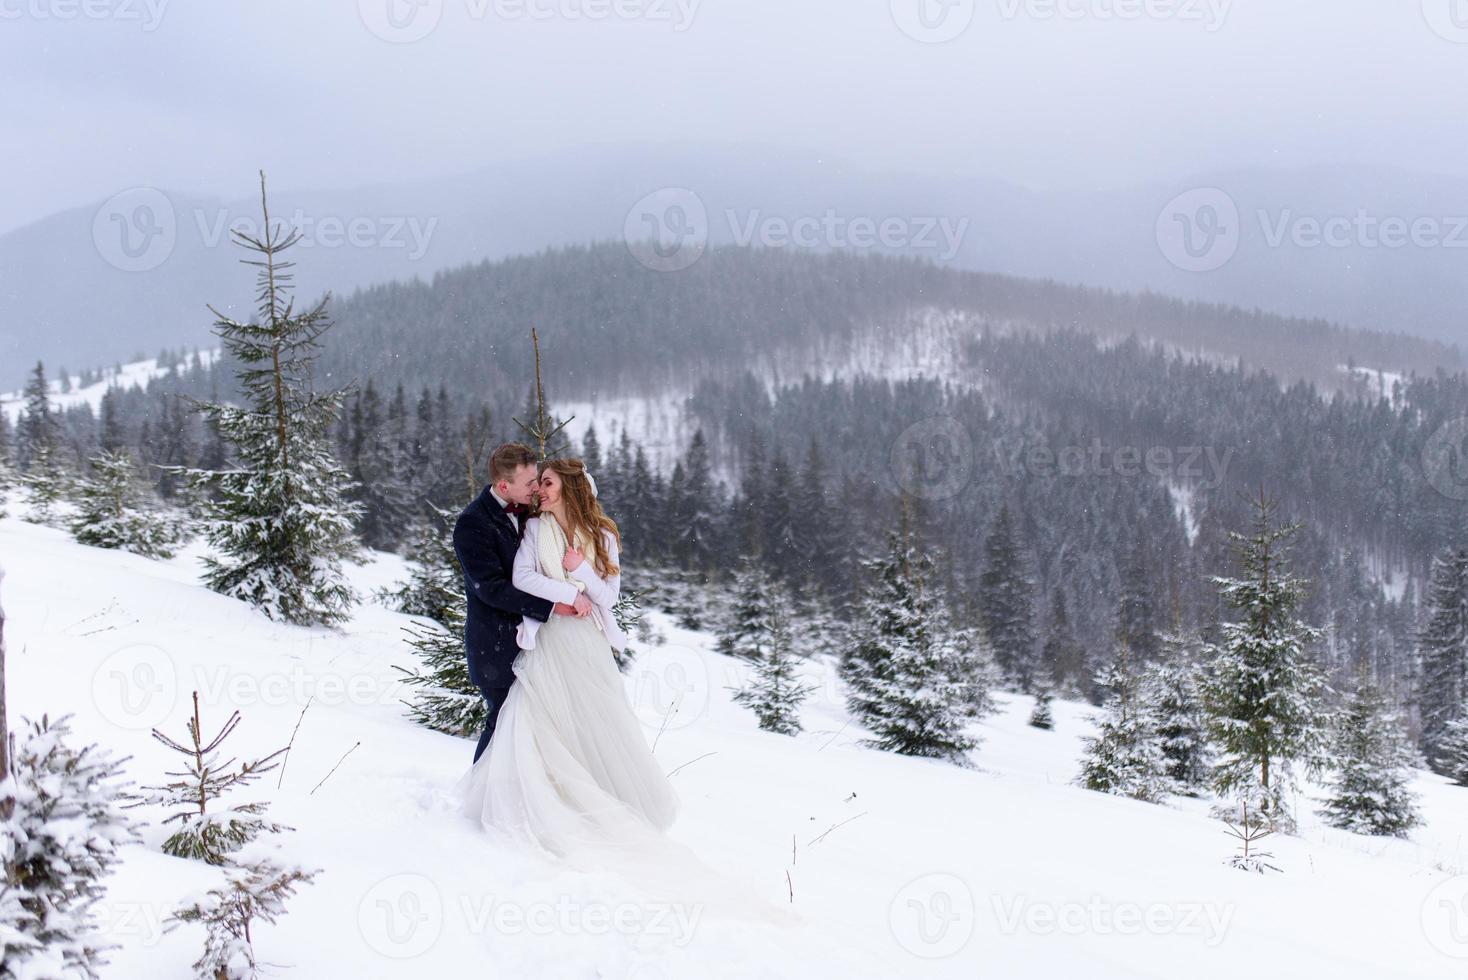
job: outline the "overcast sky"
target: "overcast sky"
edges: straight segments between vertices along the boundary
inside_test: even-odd
[[[1116,186],[1234,167],[1365,163],[1468,176],[1468,0],[905,0],[207,0],[0,0],[0,86],[6,179],[0,182],[0,231],[139,185],[231,196],[246,192],[263,166],[279,189],[363,184],[460,172],[496,160],[608,141],[752,141],[804,146],[874,169],[996,176],[1031,186]]]

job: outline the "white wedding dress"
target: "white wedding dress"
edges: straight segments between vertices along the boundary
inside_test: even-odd
[[[643,895],[676,902],[744,922],[788,926],[799,918],[789,909],[773,905],[750,884],[707,866],[692,850],[664,834],[680,810],[679,798],[649,746],[642,724],[633,711],[603,625],[609,621],[621,579],[581,581],[594,573],[590,552],[576,575],[568,575],[559,567],[566,540],[553,517],[531,519],[516,560],[515,586],[558,602],[575,596],[566,586],[586,592],[595,605],[592,617],[553,616],[545,623],[521,631],[522,649],[511,667],[517,679],[508,692],[488,748],[456,787],[459,804],[468,816],[510,845],[553,856],[557,863],[592,872],[611,871]],[[613,564],[620,559],[610,534],[603,543]]]
[[[488,829],[561,857],[643,848],[672,823],[679,809],[678,797],[649,747],[642,725],[632,709],[598,610],[596,617],[553,616],[532,633],[533,649],[522,649],[511,666],[516,678],[501,709],[490,744],[460,786],[466,812]],[[586,587],[547,560],[563,553],[565,539],[552,517],[531,519],[517,563],[516,585],[524,590],[558,602]],[[597,596],[609,610],[620,584],[618,576],[598,582]],[[614,564],[619,557],[609,534],[603,544]],[[527,557],[535,557],[536,576],[524,575]],[[593,568],[589,555],[584,568]]]

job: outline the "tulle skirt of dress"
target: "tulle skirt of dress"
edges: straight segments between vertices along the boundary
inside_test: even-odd
[[[749,884],[709,867],[689,848],[663,834],[681,809],[677,795],[651,750],[641,724],[631,706],[610,646],[592,620],[556,616],[539,628],[535,649],[519,653],[513,665],[516,681],[509,690],[488,748],[455,788],[465,814],[507,843],[554,855],[558,863],[585,872],[612,872],[646,896],[749,922],[787,926],[799,918],[790,910],[775,906]]]
[[[465,811],[488,829],[562,857],[591,856],[610,859],[617,851],[642,852],[662,839],[661,832],[672,824],[680,807],[676,793],[650,749],[642,725],[632,710],[610,646],[592,619],[556,616],[539,628],[534,649],[521,652],[512,665],[516,678],[501,709],[490,745],[459,786]]]

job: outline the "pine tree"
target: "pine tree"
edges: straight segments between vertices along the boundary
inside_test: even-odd
[[[1450,724],[1461,717],[1468,697],[1468,548],[1434,558],[1425,604],[1426,621],[1418,637],[1418,654],[1421,667],[1417,691],[1422,722],[1421,741],[1423,752],[1436,765]]]
[[[99,446],[105,453],[118,452],[126,449],[127,441],[118,407],[120,389],[112,387],[105,392],[101,401],[101,429],[99,437]]]
[[[783,611],[776,604],[760,620],[760,634],[751,648],[758,654],[752,658],[754,669],[751,681],[732,695],[733,701],[754,711],[762,729],[778,734],[795,735],[802,730],[799,718],[799,707],[818,685],[800,684],[798,677],[798,659],[794,652],[790,627]]]
[[[104,892],[102,881],[118,860],[118,847],[136,839],[135,827],[118,812],[125,785],[120,781],[122,762],[92,745],[77,751],[65,744],[71,733],[67,717],[52,722],[44,716],[39,723],[27,722],[25,734],[14,747],[12,776],[0,785],[0,849],[4,873],[0,893],[0,978],[98,977],[105,949],[88,912]]]
[[[170,917],[169,929],[181,924],[199,923],[207,927],[204,954],[193,965],[198,980],[255,980],[260,974],[253,944],[252,927],[258,922],[273,924],[284,911],[285,901],[294,894],[298,885],[311,882],[318,872],[280,866],[267,859],[226,871],[226,883],[209,891],[203,898],[181,908]]]
[[[261,818],[268,805],[260,801],[221,806],[224,795],[246,787],[279,765],[285,748],[257,760],[236,764],[235,759],[220,760],[220,747],[242,720],[238,711],[233,712],[218,733],[207,741],[203,740],[198,691],[193,693],[193,714],[187,723],[188,743],[180,743],[156,729],[151,733],[158,742],[187,758],[185,770],[165,774],[176,778],[165,785],[145,787],[130,806],[161,805],[173,811],[163,820],[164,826],[177,822],[180,826],[163,844],[164,853],[217,865],[229,863],[231,855],[264,832],[277,833],[287,828]]]
[[[428,618],[446,626],[463,623],[465,598],[462,570],[452,543],[452,531],[457,515],[456,511],[435,507],[433,516],[414,530],[408,550],[409,578],[394,590],[384,592],[381,597],[395,610],[407,615]]]
[[[1363,669],[1354,690],[1349,694],[1333,725],[1330,795],[1320,813],[1335,828],[1371,835],[1405,837],[1410,829],[1423,822],[1408,784],[1415,759],[1400,721],[1383,694]]]
[[[344,463],[353,483],[351,498],[360,508],[359,532],[366,547],[386,551],[394,550],[401,544],[403,529],[411,525],[414,511],[408,486],[400,477],[407,470],[406,461],[399,457],[401,442],[396,422],[384,416],[381,400],[370,379],[364,391],[352,400],[351,408],[345,419],[348,434],[344,449]]]
[[[857,609],[852,644],[840,670],[848,689],[847,707],[874,735],[863,743],[902,754],[941,758],[963,765],[977,741],[964,731],[982,701],[974,695],[978,671],[973,648],[945,624],[945,618],[929,587],[932,560],[914,546],[905,506],[901,526],[889,535],[888,555],[864,562],[869,582]]]
[[[70,476],[62,462],[61,424],[50,403],[49,386],[43,364],[38,361],[24,389],[25,407],[17,427],[17,459],[22,471],[21,484],[26,489],[29,508],[27,519],[35,523],[56,526],[62,521],[56,507],[65,499],[71,488]]]
[[[22,471],[29,472],[38,453],[48,449],[54,455],[60,444],[60,424],[50,405],[49,392],[50,388],[43,363],[37,362],[23,391],[25,406],[17,426],[17,461]]]
[[[1050,685],[1042,682],[1036,689],[1035,702],[1027,723],[1031,726],[1044,730],[1054,730],[1054,721],[1052,707],[1053,694]]]
[[[683,568],[693,573],[690,582],[699,587],[707,585],[707,573],[713,567],[717,545],[715,514],[722,510],[722,496],[714,480],[707,445],[700,428],[695,433],[685,456],[675,470],[676,490],[670,489],[669,520],[666,526],[675,529],[674,556]]]
[[[92,476],[80,484],[77,494],[77,513],[69,520],[69,530],[79,543],[96,547],[125,550],[148,557],[171,558],[183,535],[183,529],[178,521],[161,512],[138,484],[134,463],[130,454],[124,450],[104,453],[92,459]]]
[[[20,482],[27,492],[28,511],[26,519],[33,523],[60,527],[64,519],[58,508],[67,498],[73,488],[72,476],[62,465],[58,448],[50,444],[42,443],[32,447],[29,469],[22,475]]]
[[[775,588],[767,572],[758,560],[745,556],[736,572],[732,588],[733,601],[722,617],[719,626],[716,647],[719,653],[755,661],[762,660],[768,651],[769,631],[767,621],[776,604]]]
[[[1438,754],[1433,761],[1433,767],[1435,771],[1453,780],[1456,785],[1468,786],[1468,705],[1465,705],[1461,714],[1447,725],[1439,744]]]
[[[1063,590],[1058,586],[1052,590],[1050,615],[1046,627],[1046,633],[1040,659],[1042,672],[1048,671],[1056,687],[1077,697],[1084,696],[1090,685],[1084,650],[1076,639],[1071,627],[1069,610]]]
[[[1123,565],[1121,575],[1121,594],[1118,612],[1118,638],[1131,652],[1139,668],[1156,660],[1159,655],[1159,638],[1156,626],[1155,599],[1158,584],[1150,577],[1147,562],[1147,547],[1145,538],[1139,533]]]
[[[1221,643],[1208,646],[1209,663],[1203,686],[1211,739],[1221,752],[1213,771],[1214,789],[1221,794],[1238,794],[1251,801],[1274,828],[1290,832],[1295,824],[1286,802],[1286,792],[1295,787],[1294,763],[1303,762],[1308,773],[1316,775],[1323,764],[1326,735],[1320,707],[1329,690],[1318,667],[1307,656],[1305,646],[1319,639],[1320,631],[1299,620],[1296,610],[1304,595],[1304,582],[1288,572],[1288,540],[1300,529],[1298,524],[1274,526],[1275,502],[1262,494],[1251,501],[1255,512],[1252,533],[1229,532],[1244,578],[1213,578],[1221,596],[1243,619],[1221,625]]]
[[[481,691],[470,681],[463,646],[463,631],[467,613],[460,566],[452,544],[452,531],[457,512],[435,507],[435,516],[416,531],[408,556],[411,570],[408,581],[383,597],[397,610],[424,620],[404,629],[410,646],[418,653],[418,664],[412,669],[397,667],[405,676],[405,682],[415,689],[408,707],[413,720],[435,731],[463,737],[483,729],[488,713]]]
[[[11,466],[10,459],[10,445],[9,422],[4,413],[0,413],[0,519],[7,516],[7,502],[10,491],[16,485],[17,476]]]
[[[329,429],[339,412],[342,391],[315,391],[310,378],[320,336],[329,326],[325,298],[304,313],[297,313],[289,298],[293,275],[280,255],[301,239],[299,231],[285,232],[269,218],[261,174],[263,232],[260,238],[236,232],[237,242],[261,258],[245,262],[259,268],[258,317],[245,324],[217,312],[216,331],[229,354],[242,366],[236,371],[246,404],[203,403],[198,407],[232,447],[237,463],[232,469],[188,471],[195,489],[216,495],[204,503],[205,536],[216,553],[205,560],[207,585],[217,592],[250,602],[271,619],[303,625],[333,625],[345,619],[356,597],[343,576],[342,562],[359,554],[353,528],[361,509],[346,498],[351,481],[330,454]]]
[[[1170,782],[1170,792],[1179,795],[1195,796],[1209,783],[1211,752],[1208,742],[1207,721],[1200,691],[1200,665],[1192,653],[1195,644],[1182,634],[1174,632],[1160,635],[1160,660],[1145,671],[1142,688],[1144,701],[1150,706],[1164,761],[1164,774]]]
[[[983,626],[1007,680],[1026,692],[1031,690],[1037,662],[1032,583],[1026,574],[1018,536],[1007,504],[1002,507],[985,544],[985,566],[979,582],[979,597]]]
[[[818,442],[812,437],[793,494],[798,519],[794,525],[794,542],[799,564],[796,582],[829,591],[845,578],[843,566],[847,553],[839,520],[840,512],[827,466]]]
[[[1096,679],[1097,686],[1110,692],[1103,714],[1092,719],[1098,724],[1098,735],[1083,738],[1083,766],[1076,783],[1088,789],[1150,802],[1160,801],[1167,793],[1167,780],[1164,771],[1165,762],[1154,719],[1144,700],[1140,674],[1126,645],[1120,642],[1114,660],[1102,670]]]

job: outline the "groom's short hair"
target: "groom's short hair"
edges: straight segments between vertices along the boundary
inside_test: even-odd
[[[502,480],[510,480],[522,466],[536,464],[538,457],[529,447],[517,442],[501,444],[490,457],[490,483],[497,483]]]

